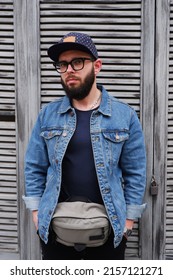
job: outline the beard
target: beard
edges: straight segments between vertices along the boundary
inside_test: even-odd
[[[92,69],[92,71],[87,75],[82,83],[81,82],[79,86],[71,87],[70,87],[61,79],[61,81],[63,88],[70,100],[73,99],[77,100],[81,100],[88,96],[93,85],[95,78],[94,69]],[[71,75],[72,78],[74,76],[72,75]],[[70,75],[68,76],[70,77]]]

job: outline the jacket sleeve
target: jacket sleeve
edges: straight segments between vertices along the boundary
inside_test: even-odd
[[[142,129],[137,115],[135,111],[132,111],[131,121],[130,124],[130,128],[129,139],[125,143],[123,147],[120,162],[123,174],[124,190],[124,194],[126,202],[127,212],[127,219],[136,219],[141,217],[141,215],[146,207],[146,204],[142,204],[146,185],[146,156],[144,140]]]
[[[49,159],[48,157],[46,144],[43,138],[43,137],[40,136],[41,132],[41,116],[42,112],[40,112],[35,125],[33,129],[27,149],[25,157],[25,196],[23,196],[27,209],[28,208],[31,210],[37,210],[38,208],[39,203],[44,191],[45,187],[47,174],[47,170],[49,165]]]

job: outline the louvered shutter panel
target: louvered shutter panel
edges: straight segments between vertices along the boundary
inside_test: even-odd
[[[1,71],[0,78],[0,258],[6,255],[10,256],[11,253],[15,253],[17,256],[18,250],[18,232],[17,209],[17,194],[16,171],[16,141],[15,118],[15,84],[14,61],[14,37],[13,14],[13,0],[8,0],[6,1],[0,1],[0,73]],[[16,258],[14,254],[12,258]]]
[[[0,3],[0,23],[1,21],[0,30],[0,39],[1,37],[0,46],[0,64],[1,68],[0,85],[0,92],[1,90],[0,99],[0,107],[1,115],[5,115],[12,114],[14,115],[15,106],[15,102],[14,75],[14,41],[13,18],[13,2],[12,0],[10,1],[5,1],[4,5],[1,0]]]
[[[141,1],[134,0],[128,1],[100,1],[96,0],[84,1],[48,1],[40,0],[40,18],[41,52],[41,97],[42,105],[55,99],[64,94],[61,87],[60,80],[47,55],[47,50],[50,45],[58,41],[66,33],[72,31],[83,32],[89,34],[93,39],[97,46],[100,58],[103,60],[103,67],[98,77],[97,81],[104,85],[110,94],[128,103],[134,107],[136,111],[140,114],[140,100],[141,96],[140,89],[140,74],[141,52]],[[136,222],[133,235],[128,241],[126,253],[128,258],[139,258],[139,248],[138,225]]]
[[[167,259],[172,259],[173,257],[173,1],[170,1],[170,35],[169,40],[170,38],[169,49],[169,84],[168,105],[168,137],[167,156],[167,178],[166,199],[166,235],[165,254]]]
[[[140,102],[140,61],[141,39],[141,1],[83,1],[82,5],[80,1],[47,1],[41,0],[40,5],[41,35],[42,86],[42,103],[50,101],[63,94],[62,88],[59,82],[58,76],[51,64],[46,51],[51,44],[57,41],[66,33],[72,31],[79,31],[90,34],[97,46],[99,54],[103,61],[103,68],[98,78],[98,82],[103,83],[108,91],[112,94],[130,104],[138,111]]]

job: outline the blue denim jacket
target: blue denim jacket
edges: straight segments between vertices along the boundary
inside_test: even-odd
[[[101,193],[114,233],[114,247],[118,246],[122,238],[126,219],[139,219],[146,205],[142,203],[145,188],[146,178],[146,159],[144,141],[143,135],[140,123],[135,111],[129,105],[125,104],[113,97],[109,96],[105,89],[101,86],[102,94],[101,106],[92,113],[90,121],[90,129],[93,152],[96,170]],[[34,127],[32,133],[26,154],[25,163],[26,195],[23,197],[27,208],[34,210],[38,210],[39,230],[39,234],[42,240],[47,244],[50,222],[59,198],[62,173],[62,161],[69,142],[76,128],[76,116],[75,111],[70,104],[69,100],[66,96],[48,104],[41,111]]]

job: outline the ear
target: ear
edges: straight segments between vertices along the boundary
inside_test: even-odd
[[[94,61],[94,67],[95,75],[97,75],[100,71],[102,67],[102,63],[101,59],[96,59],[98,60]]]

